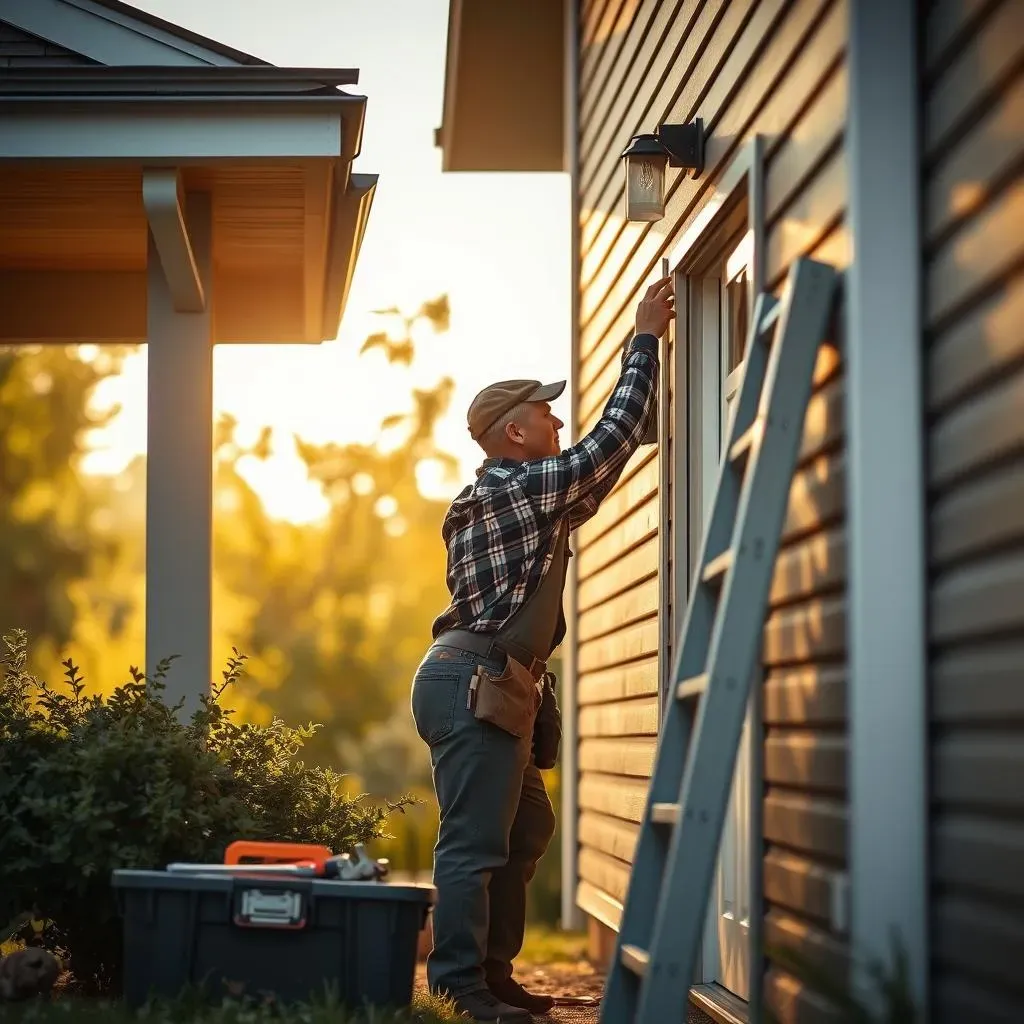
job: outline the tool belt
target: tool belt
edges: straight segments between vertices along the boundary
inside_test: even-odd
[[[482,657],[503,656],[511,659],[516,662],[537,682],[546,670],[546,663],[532,656],[524,649],[508,641],[499,641],[492,634],[477,633],[466,630],[456,629],[445,632],[438,636],[434,643],[459,648]]]
[[[527,739],[532,736],[542,696],[537,682],[544,671],[544,663],[532,657],[526,665],[492,638],[460,630],[454,630],[441,635],[435,642],[450,645],[486,658],[501,657],[503,661],[502,669],[498,672],[479,664],[471,680],[467,696],[467,709],[472,711],[476,719],[486,722],[519,739]]]
[[[435,643],[459,648],[483,657],[504,657],[506,664],[500,675],[495,675],[479,665],[470,685],[467,706],[479,720],[488,721],[519,739],[531,736],[536,767],[547,770],[554,767],[557,761],[561,737],[561,718],[555,694],[555,677],[546,671],[546,664],[524,652],[525,658],[515,657],[508,649],[519,646],[487,635],[463,630],[452,630],[440,635]],[[544,682],[539,692],[536,684],[541,678]]]

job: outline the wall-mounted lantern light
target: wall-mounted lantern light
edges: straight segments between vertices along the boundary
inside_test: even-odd
[[[665,174],[667,165],[692,171],[694,178],[704,169],[704,131],[702,119],[697,118],[690,124],[662,124],[655,134],[642,134],[634,137],[622,155],[625,163],[626,184],[625,197],[625,218],[630,221],[654,222],[661,219],[665,212]]]

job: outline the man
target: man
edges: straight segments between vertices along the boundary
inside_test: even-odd
[[[563,453],[557,435],[563,425],[549,405],[562,393],[566,382],[543,386],[537,381],[505,381],[483,389],[470,406],[467,425],[486,456],[475,483],[454,500],[443,524],[451,605],[433,624],[434,642],[413,679],[411,703],[418,734],[429,746],[441,820],[433,867],[437,901],[433,921],[434,947],[427,964],[430,990],[451,996],[460,1011],[477,1021],[519,1022],[550,1009],[553,1000],[527,992],[512,978],[512,964],[523,944],[527,886],[554,832],[555,816],[533,756],[532,731],[538,703],[535,688],[566,629],[561,600],[569,551],[568,534],[594,515],[640,444],[656,411],[659,342],[672,316],[671,279],[652,284],[637,309],[635,334],[623,354],[621,375],[594,430]]]

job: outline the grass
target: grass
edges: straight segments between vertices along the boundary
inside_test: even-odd
[[[126,1024],[144,1021],[150,1024],[284,1024],[452,1024],[464,1021],[447,1001],[418,992],[410,1008],[396,1011],[368,1010],[357,1012],[348,1011],[329,993],[312,1004],[283,1008],[272,1004],[245,1003],[229,1000],[218,1006],[205,1005],[194,995],[150,1005],[137,1012],[130,1011],[118,1001],[63,998],[3,1006],[1,1014],[5,1024]],[[531,926],[527,931],[520,962],[534,965],[579,964],[586,955],[586,935]]]
[[[523,963],[546,965],[565,963],[576,964],[586,959],[587,952],[587,937],[585,933],[577,932],[568,932],[542,927],[528,927],[522,952],[518,960]]]
[[[228,1001],[218,1006],[204,1006],[196,1000],[188,998],[146,1006],[136,1013],[113,1001],[97,1000],[58,999],[52,1002],[33,1002],[4,1008],[4,1021],[40,1024],[126,1024],[144,1021],[154,1024],[262,1024],[267,1021],[282,1024],[448,1024],[463,1021],[445,1001],[417,994],[410,1009],[394,1011],[370,1009],[360,1012],[347,1011],[337,1000],[327,997],[314,1003],[285,1008]]]

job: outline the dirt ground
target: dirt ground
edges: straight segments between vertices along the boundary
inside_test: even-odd
[[[547,1016],[534,1019],[562,1024],[597,1024],[599,1019],[598,1002],[603,991],[603,977],[584,961],[546,964],[532,964],[519,961],[516,966],[516,979],[532,992],[574,1001],[573,1005],[557,1005]],[[417,987],[426,990],[425,966],[420,963],[417,972]],[[575,1000],[586,1003],[591,1005],[581,1005]]]
[[[532,963],[521,960],[517,962],[515,975],[518,981],[531,991],[566,1000],[565,1004],[557,1004],[547,1016],[533,1018],[541,1024],[599,1024],[599,1003],[604,987],[604,976],[583,959],[577,962],[559,960],[551,963]],[[687,1010],[686,1024],[713,1024],[712,1019],[691,1004]],[[426,990],[425,967],[421,962],[417,968],[417,988]]]

